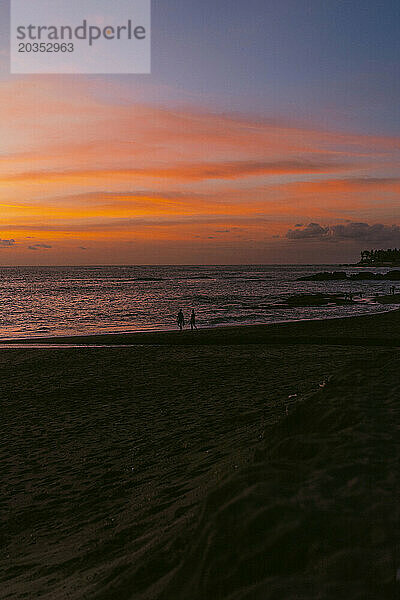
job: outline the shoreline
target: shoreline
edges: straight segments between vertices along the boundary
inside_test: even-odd
[[[188,329],[181,332],[176,330],[137,331],[133,332],[89,334],[64,336],[6,339],[0,340],[0,347],[11,344],[19,346],[40,344],[53,345],[111,346],[142,345],[171,345],[176,346],[213,345],[272,344],[318,344],[384,346],[400,346],[400,308],[380,313],[324,319],[313,319],[264,324],[227,326],[199,329],[193,332]]]

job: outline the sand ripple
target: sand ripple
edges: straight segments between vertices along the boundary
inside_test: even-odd
[[[267,435],[265,447],[257,452],[253,466],[233,476],[210,493],[204,505],[200,522],[192,537],[191,550],[159,598],[228,599],[254,600],[259,599],[370,599],[396,598],[399,590],[395,580],[398,567],[399,523],[399,456],[400,398],[399,361],[386,359],[367,364],[358,364],[343,374],[336,376],[320,391],[302,402]]]

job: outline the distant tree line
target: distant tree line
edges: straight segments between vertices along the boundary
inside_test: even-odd
[[[392,249],[382,250],[383,249],[375,250],[376,249],[369,250],[365,250],[361,251],[361,264],[387,263],[400,263],[400,250],[396,248]]]

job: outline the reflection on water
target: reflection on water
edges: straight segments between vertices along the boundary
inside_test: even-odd
[[[1,338],[35,337],[175,328],[177,310],[182,307],[187,317],[192,307],[196,309],[198,325],[204,327],[239,324],[262,323],[301,319],[347,316],[369,312],[382,312],[393,307],[376,305],[372,301],[374,293],[388,293],[391,282],[365,281],[298,282],[298,277],[324,270],[342,270],[356,273],[357,267],[317,266],[205,266],[201,267],[161,266],[50,267],[0,267],[0,334]],[[273,308],[272,304],[278,304],[292,294],[322,292],[363,292],[364,301],[354,306],[333,306],[284,309]]]

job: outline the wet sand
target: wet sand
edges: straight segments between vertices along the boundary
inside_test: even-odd
[[[400,567],[398,494],[400,490],[399,456],[400,398],[400,311],[371,317],[199,331],[73,338],[73,343],[141,344],[131,348],[98,348],[0,349],[1,394],[1,513],[0,599],[40,598],[49,599],[246,599],[397,598],[396,570]],[[45,341],[62,345],[63,339]]]
[[[146,345],[216,345],[227,344],[231,345],[244,344],[327,344],[377,346],[400,346],[400,309],[379,314],[322,320],[311,320],[263,325],[247,325],[199,329],[193,332],[187,328],[183,331],[168,331],[115,333],[61,337],[19,339],[13,341],[23,344],[30,344],[35,341],[48,344],[119,345],[141,344]],[[10,340],[0,340],[0,344],[9,344]]]

